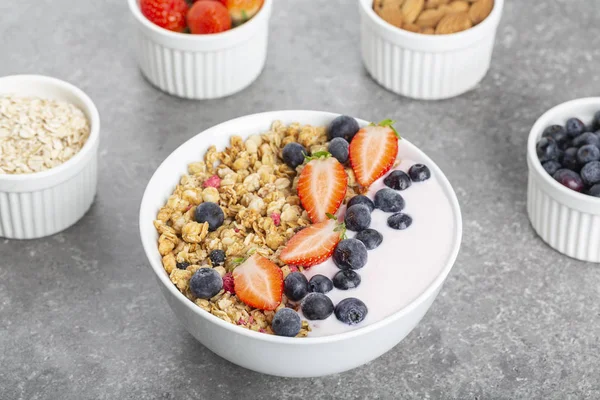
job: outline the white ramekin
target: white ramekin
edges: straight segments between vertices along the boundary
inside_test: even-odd
[[[51,235],[61,231],[76,223],[89,209],[96,194],[97,182],[97,151],[99,143],[100,121],[98,111],[89,97],[78,88],[66,82],[53,78],[36,75],[17,75],[0,78],[0,94],[13,94],[21,96],[35,96],[62,100],[73,104],[81,109],[90,121],[90,137],[80,151],[65,163],[49,170],[31,174],[7,175],[0,175],[0,237],[12,239],[32,239]]]
[[[594,113],[600,110],[600,97],[574,100],[559,105],[549,110],[538,119],[531,130],[528,141],[527,154],[527,160],[529,173],[527,209],[532,226],[541,238],[554,249],[566,255],[583,261],[600,262],[600,199],[570,190],[557,182],[544,170],[536,154],[536,144],[539,140],[545,128],[554,124],[564,125],[567,119],[576,117],[587,123],[591,121]]]
[[[209,99],[227,96],[242,90],[255,81],[262,71],[266,60],[268,41],[268,28],[273,0],[265,0],[261,9],[254,17],[244,24],[231,30],[219,34],[196,35],[172,32],[157,26],[148,20],[140,11],[138,0],[128,0],[130,10],[134,17],[137,30],[137,56],[141,71],[152,84],[169,94],[188,99]]]
[[[406,307],[394,314],[378,322],[350,332],[323,337],[293,338],[280,337],[251,331],[226,322],[200,308],[188,299],[173,285],[163,267],[157,244],[158,237],[153,221],[179,181],[180,176],[187,173],[187,165],[194,161],[212,145],[224,149],[229,143],[231,131],[244,138],[257,133],[269,131],[272,121],[279,120],[286,124],[297,122],[319,126],[327,125],[338,115],[319,111],[277,111],[246,116],[228,121],[202,132],[181,145],[161,164],[152,177],[145,191],[140,208],[140,233],[144,249],[162,292],[171,308],[185,327],[195,338],[212,351],[235,364],[263,373],[291,377],[311,377],[327,375],[355,368],[380,356],[398,344],[418,323],[428,310],[441,288],[457,257],[462,237],[462,221],[457,198],[450,184],[437,165],[404,138],[401,143],[418,153],[438,178],[452,206],[455,223],[455,232],[452,251],[439,275],[423,293]],[[366,126],[368,121],[359,120],[360,126]]]
[[[415,33],[400,29],[386,22],[375,13],[372,7],[374,0],[358,0],[361,18],[361,49],[364,65],[375,81],[392,92],[415,99],[434,100],[454,97],[473,89],[485,76],[490,66],[497,28],[502,12],[504,0],[496,0],[492,12],[483,22],[472,28],[459,33],[444,35],[428,35]]]

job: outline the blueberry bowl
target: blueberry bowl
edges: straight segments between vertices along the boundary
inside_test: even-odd
[[[594,167],[600,164],[597,160],[600,155],[596,147],[600,142],[600,135],[596,132],[599,128],[593,117],[600,109],[600,97],[578,99],[561,104],[549,110],[538,119],[532,128],[528,140],[527,159],[529,174],[528,182],[527,209],[530,221],[537,234],[550,246],[561,253],[579,260],[593,262],[600,262],[600,200],[596,191],[600,186],[594,186],[596,172]]]
[[[403,340],[416,326],[431,306],[453,266],[459,251],[462,235],[462,224],[460,208],[454,190],[438,166],[419,149],[403,138],[401,142],[404,153],[399,154],[400,158],[407,156],[426,164],[438,179],[440,191],[444,197],[449,213],[448,245],[446,250],[437,252],[436,271],[408,301],[393,312],[370,324],[346,332],[303,338],[276,336],[249,330],[225,321],[203,310],[191,301],[174,286],[163,266],[157,244],[158,235],[153,224],[158,211],[169,197],[183,174],[187,173],[187,165],[196,160],[213,144],[219,149],[227,147],[232,132],[244,139],[255,134],[268,131],[275,120],[286,124],[297,122],[314,126],[326,126],[339,115],[317,111],[275,111],[241,117],[218,125],[196,135],[171,153],[158,168],[148,183],[141,203],[139,220],[141,240],[152,271],[167,302],[185,329],[201,343],[216,354],[238,365],[258,372],[285,377],[313,377],[342,372],[362,365],[384,354]],[[400,264],[406,260],[389,259],[389,263]],[[360,126],[369,125],[367,121],[357,120]],[[361,271],[365,280],[369,276]],[[416,262],[416,267],[423,267]],[[371,315],[377,311],[373,309]]]

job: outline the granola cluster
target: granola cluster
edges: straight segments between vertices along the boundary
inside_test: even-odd
[[[230,146],[220,152],[212,145],[204,156],[204,161],[192,162],[188,167],[188,175],[184,175],[165,205],[159,211],[154,224],[159,234],[158,245],[164,267],[171,280],[183,294],[203,309],[228,322],[256,331],[272,333],[271,322],[276,310],[290,305],[284,294],[281,305],[274,311],[265,311],[251,308],[225,289],[209,300],[196,298],[190,289],[189,282],[193,274],[200,268],[214,268],[222,276],[234,269],[239,259],[253,252],[261,254],[280,266],[285,278],[295,267],[286,266],[278,257],[285,244],[296,232],[310,224],[310,219],[301,206],[296,190],[297,178],[303,167],[293,170],[282,161],[282,149],[288,143],[299,142],[311,153],[327,150],[326,128],[295,123],[287,126],[276,120],[268,132],[251,136],[245,142],[238,136],[231,136]],[[225,214],[225,223],[213,232],[209,232],[207,223],[197,223],[194,219],[195,208],[203,202],[214,202],[219,204]],[[224,266],[213,266],[208,255],[214,249],[223,250],[227,256]],[[346,197],[346,201],[359,191],[351,168],[345,168],[349,178],[349,185]],[[307,336],[309,329],[308,322],[304,321],[299,336]],[[184,270],[176,265],[188,265]]]

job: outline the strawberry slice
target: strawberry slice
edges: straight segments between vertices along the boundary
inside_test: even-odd
[[[363,187],[367,188],[376,180],[385,174],[393,165],[396,159],[398,152],[398,139],[400,138],[393,126],[394,121],[389,120],[385,120],[376,125],[372,124],[359,130],[352,140],[349,149],[350,162],[357,180]]]
[[[316,223],[328,220],[327,214],[333,214],[337,211],[345,196],[348,184],[348,178],[343,166],[327,152],[318,152],[309,158],[313,159],[307,163],[302,171],[298,181],[297,189],[300,200],[303,207],[307,212],[312,222]]]
[[[324,261],[330,257],[345,231],[343,223],[339,226],[334,218],[308,226],[294,235],[288,242],[280,255],[280,259],[287,264],[292,265],[308,267],[316,265]]]
[[[251,307],[263,310],[273,310],[277,308],[281,302],[284,284],[282,271],[278,266],[266,258],[255,253],[240,265],[233,270],[234,287],[237,297],[243,302]]]

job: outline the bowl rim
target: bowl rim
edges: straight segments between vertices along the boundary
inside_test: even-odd
[[[255,25],[259,23],[258,20],[262,19],[264,14],[267,13],[273,0],[264,0],[263,4],[257,13],[249,20],[243,24],[223,32],[211,34],[195,34],[175,32],[168,30],[157,25],[148,20],[142,13],[139,6],[139,0],[128,0],[129,9],[137,20],[148,29],[163,37],[175,40],[188,40],[197,43],[213,43],[219,40],[224,40],[245,35]]]
[[[440,42],[453,40],[459,42],[469,38],[470,41],[473,37],[479,36],[483,37],[483,30],[488,29],[488,25],[495,23],[499,18],[503,8],[504,0],[494,0],[494,5],[492,10],[488,16],[479,24],[464,31],[450,34],[438,35],[429,35],[408,31],[397,27],[389,23],[376,14],[372,7],[373,0],[358,0],[362,9],[378,26],[386,31],[390,34],[402,39],[417,39],[426,42],[439,44]]]
[[[450,252],[444,267],[433,281],[424,289],[422,293],[404,307],[392,314],[372,324],[347,332],[327,336],[296,338],[271,335],[242,328],[227,322],[200,308],[181,293],[170,280],[164,269],[161,261],[155,262],[152,253],[158,250],[155,240],[145,240],[144,228],[144,211],[151,195],[150,188],[158,171],[165,167],[166,163],[191,141],[204,134],[220,131],[228,132],[227,125],[238,123],[243,120],[259,118],[271,122],[283,118],[282,114],[317,114],[332,120],[341,114],[322,111],[306,110],[279,110],[269,112],[257,113],[239,117],[217,124],[193,136],[168,155],[153,173],[144,192],[140,207],[139,227],[142,244],[147,258],[157,278],[178,301],[184,303],[188,309],[208,322],[214,323],[223,328],[246,337],[271,343],[302,346],[335,342],[367,334],[400,319],[419,306],[431,296],[440,289],[456,261],[462,241],[462,216],[456,193],[445,175],[433,160],[422,151],[407,140],[402,138],[410,146],[419,153],[432,171],[438,175],[440,183],[447,194],[454,214],[455,227],[453,248]],[[360,126],[366,126],[370,122],[363,119],[355,118]]]
[[[88,117],[90,125],[90,135],[81,149],[71,158],[65,162],[55,167],[43,171],[24,174],[0,174],[0,182],[27,182],[57,176],[78,164],[88,157],[88,153],[92,152],[99,139],[100,125],[100,119],[98,110],[89,96],[75,85],[57,78],[43,75],[29,74],[12,75],[0,77],[0,85],[4,82],[8,81],[23,82],[34,85],[37,83],[41,83],[53,85],[65,91],[69,92],[82,101],[87,110],[80,110],[85,113],[90,112]],[[13,94],[19,96],[18,92]]]
[[[569,189],[556,181],[543,169],[542,165],[537,156],[536,145],[543,132],[543,130],[549,126],[547,121],[553,118],[554,115],[566,109],[577,108],[582,108],[588,106],[596,105],[600,111],[600,97],[587,97],[572,100],[561,103],[549,109],[540,116],[533,125],[529,134],[527,146],[527,156],[530,165],[538,176],[548,185],[563,195],[566,196],[579,204],[586,203],[596,207],[600,205],[600,198],[589,195]],[[572,117],[577,117],[576,112],[574,112]]]

